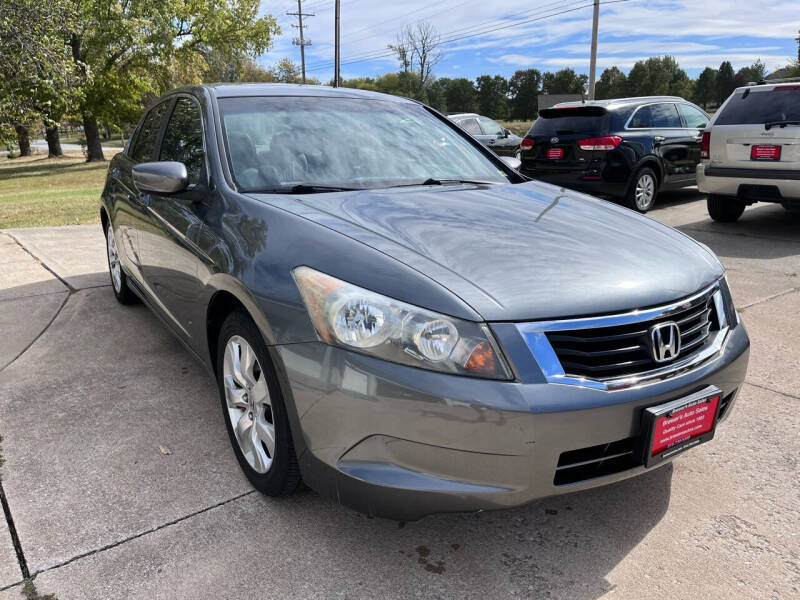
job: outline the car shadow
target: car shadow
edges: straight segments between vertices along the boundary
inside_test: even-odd
[[[0,422],[5,422],[6,472],[11,475],[10,502],[22,521],[33,524],[23,534],[22,545],[38,548],[38,564],[62,560],[93,549],[101,538],[107,545],[140,533],[143,521],[153,528],[179,517],[172,509],[180,505],[186,516],[218,504],[220,495],[238,495],[243,479],[230,451],[214,384],[145,306],[117,306],[108,286],[66,294],[39,283],[6,290],[0,308],[18,302],[29,315],[41,298],[67,296],[66,303],[49,308],[25,352],[0,373],[0,390],[4,380],[9,397],[0,402]],[[490,512],[442,514],[407,523],[369,518],[309,490],[287,498],[268,498],[249,493],[235,502],[251,505],[260,515],[232,540],[227,537],[235,527],[212,520],[213,533],[187,520],[195,535],[208,535],[209,556],[225,556],[239,547],[262,548],[277,531],[292,532],[287,553],[296,558],[324,554],[325,560],[307,562],[290,576],[325,582],[333,571],[337,581],[359,582],[376,574],[393,574],[402,584],[391,596],[452,597],[543,597],[596,599],[614,588],[607,576],[665,515],[669,507],[673,466],[666,467],[601,488],[536,501],[521,508]],[[18,382],[20,372],[36,380],[44,391],[57,397],[59,410],[34,425],[27,415]],[[23,503],[24,491],[44,477],[58,493]],[[57,432],[64,458],[57,468],[39,446],[53,443],[53,432]],[[61,516],[58,536],[53,539],[41,525],[53,514],[62,514],[68,505],[75,514]],[[165,443],[176,456],[192,454],[195,460],[177,461],[153,452],[154,443]],[[111,495],[115,501],[92,505],[86,498]],[[108,424],[101,433],[94,427],[98,419]],[[383,587],[386,582],[370,584],[361,590]],[[125,452],[114,451],[123,436]],[[0,334],[7,335],[12,329],[5,324]]]
[[[519,508],[488,512],[431,515],[415,522],[403,523],[366,517],[318,496],[311,489],[288,500],[257,498],[274,519],[276,509],[282,519],[294,519],[294,531],[298,539],[314,539],[316,545],[324,545],[325,555],[342,557],[338,564],[328,566],[346,578],[358,578],[361,573],[384,573],[402,567],[409,586],[408,595],[414,590],[419,597],[453,597],[458,589],[461,597],[570,598],[574,600],[594,600],[615,589],[607,575],[632,552],[665,515],[669,507],[673,466],[669,465],[637,477],[595,489],[540,500]],[[303,514],[316,515],[314,519],[296,518]],[[326,523],[324,532],[319,530],[319,522]],[[338,531],[338,535],[325,535],[325,531]]]
[[[713,221],[710,217],[680,225],[677,229],[710,246],[719,257],[758,259],[770,259],[794,256],[800,253],[800,214],[787,212],[782,206],[774,204],[757,204],[746,209],[738,221],[731,223],[721,223]]]

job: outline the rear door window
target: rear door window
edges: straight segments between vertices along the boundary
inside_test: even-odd
[[[544,109],[539,113],[539,117],[534,123],[528,135],[566,135],[574,133],[580,134],[605,132],[608,126],[608,113],[605,108],[596,106],[576,106],[578,107],[555,108]]]
[[[800,84],[771,88],[751,88],[735,92],[726,104],[717,118],[714,125],[764,124],[769,122],[792,121],[800,121]]]
[[[155,159],[155,146],[163,118],[172,100],[168,100],[153,107],[144,120],[137,135],[130,153],[131,159],[135,162],[147,162]]]
[[[687,128],[701,129],[707,126],[709,120],[708,116],[700,110],[690,105],[684,104],[679,104],[678,106]]]
[[[651,128],[653,125],[651,110],[651,106],[647,105],[639,108],[634,114],[628,126],[630,128],[642,129],[643,128]]]
[[[653,128],[682,128],[683,124],[678,113],[675,103],[658,103],[650,106]]]
[[[504,129],[500,124],[493,120],[486,117],[478,117],[478,119],[484,134],[492,136],[500,136],[504,135]]]
[[[203,144],[203,137],[200,108],[197,104],[188,98],[182,97],[177,100],[164,136],[159,157],[160,161],[175,161],[183,163],[186,167],[190,183],[199,183],[204,166]]]
[[[469,119],[464,119],[458,122],[459,126],[466,131],[472,135],[482,135],[482,131],[479,125],[477,120],[474,118],[467,118]]]

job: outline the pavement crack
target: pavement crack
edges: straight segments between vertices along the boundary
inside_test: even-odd
[[[758,305],[762,304],[781,297],[786,295],[800,291],[800,288],[794,287],[782,291],[762,299],[755,301],[743,306],[737,308],[737,310],[742,310]]]
[[[30,575],[27,563],[18,533],[15,526],[11,511],[2,483],[2,478],[0,478],[0,502],[11,537],[13,546],[16,554],[21,573],[24,579],[29,579]]]
[[[74,556],[54,565],[33,572],[29,577],[34,580],[40,574],[63,567],[84,558],[112,549],[139,538],[162,530],[204,513],[236,501],[240,499],[256,492],[255,488],[232,497],[175,519],[117,541],[105,545]]]
[[[33,340],[5,365],[0,366],[0,373],[18,359],[34,345],[49,329],[53,323],[60,314],[65,306],[71,294],[65,294],[61,303],[57,310],[39,334],[35,336]],[[57,292],[61,294],[65,292]]]
[[[70,284],[37,256],[34,254],[26,247],[12,234],[6,231],[2,232],[9,237],[24,251],[46,270],[49,272],[69,290],[70,294],[79,291]]]
[[[745,385],[749,385],[755,387],[780,395],[797,400],[800,400],[800,396],[781,391],[761,384],[754,383],[749,381],[744,381]]]

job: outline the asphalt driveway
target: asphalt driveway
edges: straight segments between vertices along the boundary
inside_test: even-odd
[[[737,305],[753,340],[750,371],[734,412],[712,443],[687,453],[665,468],[608,487],[540,501],[519,509],[491,513],[440,515],[405,524],[365,517],[307,491],[286,499],[266,499],[250,489],[230,450],[213,381],[146,308],[118,306],[108,285],[102,233],[98,225],[16,230],[0,232],[0,433],[3,437],[2,491],[11,519],[0,519],[0,600],[20,598],[23,576],[33,576],[38,593],[66,598],[526,598],[800,598],[800,328],[800,218],[789,219],[779,206],[750,207],[737,225],[711,223],[697,193],[670,193],[652,215],[711,246],[725,263]]]

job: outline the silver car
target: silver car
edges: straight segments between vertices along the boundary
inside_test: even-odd
[[[224,422],[237,460],[253,486],[267,495],[289,494],[303,481],[318,492],[368,514],[407,520],[440,511],[469,511],[516,506],[540,497],[598,486],[643,473],[708,440],[730,414],[747,369],[749,339],[735,312],[721,264],[709,249],[678,232],[624,208],[523,177],[448,119],[414,101],[356,90],[272,84],[185,87],[165,95],[146,113],[126,149],[111,161],[100,209],[114,294],[122,304],[143,300],[216,378]]]

